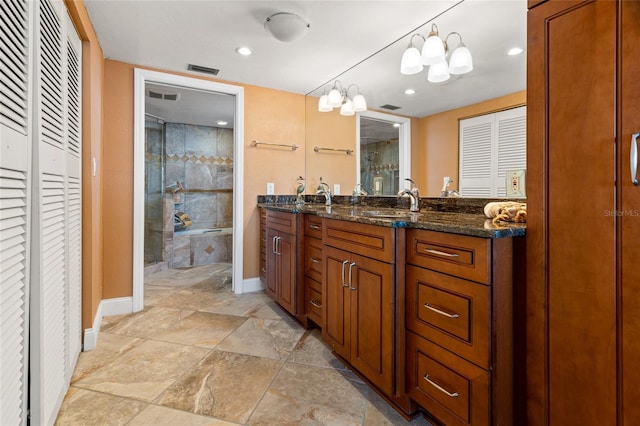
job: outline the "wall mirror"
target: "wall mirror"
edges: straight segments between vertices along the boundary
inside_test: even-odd
[[[520,106],[526,101],[526,51],[518,55],[508,55],[509,50],[515,47],[526,48],[526,19],[527,5],[525,0],[500,1],[494,0],[465,0],[437,16],[426,17],[423,25],[418,28],[407,28],[406,36],[382,46],[380,51],[309,92],[306,97],[306,173],[308,193],[314,193],[320,176],[334,189],[338,189],[342,195],[349,195],[356,184],[365,183],[360,172],[370,150],[361,148],[361,122],[366,113],[357,113],[353,116],[341,116],[337,110],[330,112],[318,112],[318,99],[336,79],[345,86],[356,84],[366,99],[369,113],[379,112],[407,120],[411,141],[398,156],[406,156],[411,177],[418,182],[423,196],[439,196],[444,176],[449,176],[454,180],[453,190],[458,176],[458,123],[460,119]],[[400,74],[400,61],[413,33],[428,37],[433,23],[437,25],[440,37],[444,39],[452,32],[458,32],[473,56],[473,70],[440,83],[427,82],[427,69],[414,75]],[[314,147],[322,147],[351,150],[351,155],[338,151],[316,152]],[[454,34],[447,42],[455,48],[459,39]],[[416,36],[414,41],[418,49],[422,49],[422,40]],[[400,176],[400,188],[406,187],[404,176]],[[389,22],[388,25],[401,26],[402,23]],[[410,89],[413,94],[405,94]]]

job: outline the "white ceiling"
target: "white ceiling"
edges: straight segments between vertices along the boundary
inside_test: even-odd
[[[345,86],[356,82],[367,99],[369,108],[376,109],[385,103],[403,107],[395,113],[407,116],[420,117],[525,89],[526,56],[508,57],[504,53],[515,44],[526,48],[526,0],[490,0],[356,1],[296,1],[84,0],[106,58],[163,69],[203,75],[186,69],[189,63],[221,70],[216,78],[297,93],[319,95],[323,86],[337,77]],[[442,37],[453,31],[460,32],[474,59],[475,70],[459,79],[436,85],[426,82],[426,70],[415,76],[404,76],[399,73],[400,59],[411,34],[417,31],[426,37],[432,19],[437,23]],[[266,17],[277,12],[294,12],[312,25],[305,38],[284,44],[270,36],[263,26]],[[254,53],[247,57],[236,54],[235,48],[248,45]],[[410,98],[402,92],[410,86],[418,92]],[[216,111],[206,111],[210,118]]]

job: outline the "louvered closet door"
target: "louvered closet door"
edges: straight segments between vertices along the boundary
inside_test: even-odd
[[[34,116],[37,141],[34,145],[34,194],[33,229],[31,269],[31,413],[31,423],[44,425],[53,424],[67,388],[80,347],[80,205],[80,106],[79,43],[72,27],[61,0],[39,0],[37,4],[37,24]]]
[[[81,185],[81,42],[74,30],[69,16],[65,14],[67,22],[66,59],[67,68],[66,127],[66,224],[67,267],[67,349],[68,353],[67,362],[67,381],[70,381],[77,358],[81,350],[82,334],[81,311],[82,260]]]
[[[506,171],[526,168],[526,108],[525,106],[462,120],[459,125],[460,149],[460,174],[459,191],[463,196],[472,197],[506,197]]]
[[[0,425],[25,425],[27,420],[28,316],[28,296],[29,211],[28,206],[30,182],[29,163],[29,143],[30,129],[28,100],[30,91],[29,37],[30,31],[30,4],[25,0],[1,0],[0,5]]]
[[[466,197],[492,197],[493,175],[495,168],[495,156],[493,156],[493,139],[495,122],[492,113],[460,121],[459,130],[460,145],[459,152],[459,192]]]

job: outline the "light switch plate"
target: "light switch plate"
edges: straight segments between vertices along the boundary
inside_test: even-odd
[[[268,184],[267,182],[266,189],[267,195],[274,195],[275,193],[275,184],[271,182],[269,182]]]

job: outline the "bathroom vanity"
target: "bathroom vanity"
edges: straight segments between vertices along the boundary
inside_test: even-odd
[[[514,291],[522,258],[518,255],[524,244],[525,225],[521,224],[497,226],[476,211],[472,213],[443,212],[437,205],[414,214],[405,209],[344,205],[326,206],[261,203],[264,261],[267,293],[306,326],[314,324],[322,328],[323,338],[335,354],[407,419],[422,411],[431,419],[447,425],[507,425],[517,423],[514,412],[517,375],[513,358],[518,356],[518,337],[514,330]],[[286,223],[287,232],[274,229]],[[286,265],[293,270],[283,271]]]

